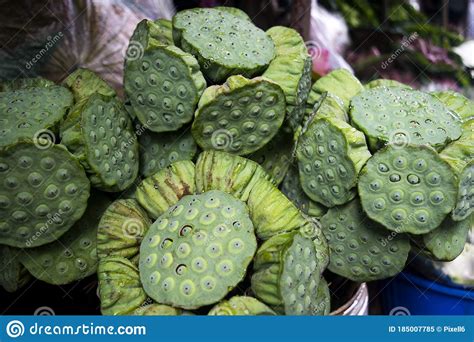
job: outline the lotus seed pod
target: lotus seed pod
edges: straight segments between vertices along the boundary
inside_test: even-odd
[[[459,221],[466,220],[471,215],[474,210],[474,161],[471,161],[465,168],[459,177],[459,181],[458,194],[457,199],[456,206],[452,213],[452,217],[454,221]]]
[[[402,148],[392,145],[388,145],[372,156],[360,173],[358,187],[359,193],[364,210],[371,219],[380,223],[388,229],[398,233],[425,234],[439,226],[446,216],[455,207],[458,182],[455,175],[448,163],[442,160],[435,150],[428,146],[408,145]]]
[[[95,193],[92,197],[89,205],[81,219],[77,221],[73,227],[64,234],[56,241],[49,244],[34,248],[23,250],[19,257],[21,262],[34,277],[50,284],[59,285],[69,284],[74,281],[82,279],[96,272],[98,259],[97,254],[97,228],[101,216],[111,201],[104,195],[100,193]]]
[[[140,275],[145,292],[157,302],[187,309],[192,309],[218,302],[244,278],[247,266],[252,260],[257,244],[252,223],[245,203],[219,190],[215,190],[196,195],[185,196],[158,218],[146,234],[140,249]]]
[[[241,14],[236,15],[226,10],[203,8],[196,8],[178,12],[173,18],[173,36],[175,44],[195,56],[201,65],[201,69],[208,79],[215,83],[223,82],[228,76],[240,74],[246,77],[250,77],[264,70],[274,57],[275,51],[273,42],[266,34],[246,18],[242,18]]]
[[[247,13],[240,9],[235,7],[219,6],[214,6],[213,9],[222,11],[230,13],[237,17],[242,18],[240,19],[246,20],[252,22],[251,18],[247,15]]]
[[[171,306],[164,305],[158,304],[148,304],[150,305],[141,306],[131,313],[132,315],[141,316],[178,316],[182,314],[183,310],[171,307]]]
[[[378,87],[399,87],[411,89],[411,87],[395,80],[387,79],[376,79],[369,82],[365,85],[365,89],[370,89]]]
[[[305,123],[310,123],[313,117],[316,118],[320,118],[337,119],[345,122],[349,122],[349,118],[347,113],[343,106],[342,100],[336,96],[327,92],[323,92],[319,97],[312,107],[307,101],[306,118],[302,121]]]
[[[242,201],[248,202],[250,193],[258,182],[270,179],[269,175],[264,171],[262,167],[252,160],[222,152],[216,151],[204,151],[199,156],[196,165],[196,192],[203,192],[211,190],[220,190],[228,193]]]
[[[311,71],[312,61],[311,57],[308,53],[305,43],[299,33],[293,29],[281,26],[275,26],[266,31],[267,35],[271,37],[275,45],[276,56],[265,71],[263,76],[277,83],[282,89],[285,95],[287,116],[291,127],[295,130],[303,118],[306,101],[311,87]]]
[[[5,291],[10,292],[15,292],[27,284],[31,279],[31,275],[21,263],[18,259],[19,254],[21,253],[20,250],[4,245],[0,245],[0,287],[3,287]]]
[[[222,301],[216,305],[209,311],[208,315],[215,316],[239,316],[256,315],[260,315],[271,316],[276,314],[273,310],[263,303],[252,297],[244,296],[235,296],[227,300]]]
[[[381,279],[396,275],[403,269],[407,260],[410,247],[409,239],[406,235],[385,230],[383,226],[369,219],[363,211],[358,198],[342,206],[331,208],[321,219],[321,224],[329,245],[330,253],[330,259],[329,270],[337,274],[357,282],[363,282]]]
[[[331,300],[329,287],[326,280],[322,277],[320,280],[318,287],[316,299],[317,303],[316,310],[313,315],[329,315],[331,307]]]
[[[461,254],[468,238],[469,231],[474,224],[473,215],[462,221],[456,222],[455,223],[449,215],[438,228],[420,237],[422,251],[434,260],[445,261],[452,261]]]
[[[0,185],[0,243],[21,248],[39,246],[56,240],[68,230],[83,214],[86,208],[90,189],[90,183],[81,165],[62,145],[54,145],[46,149],[40,149],[32,142],[23,141],[0,150],[0,177],[2,181]]]
[[[69,88],[74,95],[74,99],[76,103],[85,101],[94,94],[98,93],[102,95],[111,97],[116,96],[115,90],[111,87],[103,80],[99,77],[92,71],[87,69],[79,68],[71,74],[64,80],[63,84]]]
[[[140,152],[140,173],[145,177],[151,176],[158,171],[168,166],[172,163],[183,160],[192,160],[197,152],[197,146],[193,138],[189,129],[177,132],[157,133],[146,131],[139,136]]]
[[[282,128],[273,139],[262,148],[249,156],[250,159],[255,161],[260,164],[271,177],[273,184],[278,186],[283,180],[292,162],[293,146],[293,135],[289,130]]]
[[[199,146],[204,150],[215,149],[240,155],[249,154],[261,148],[274,137],[282,125],[285,115],[285,97],[281,88],[275,83],[261,77],[250,79],[238,75],[229,77],[223,85],[210,87],[205,90],[199,102],[192,128],[192,133]]]
[[[311,239],[305,237],[298,231],[276,235],[264,242],[257,252],[254,262],[254,273],[251,279],[251,285],[256,297],[279,311],[288,315],[313,315],[317,310],[317,291],[321,276],[321,270],[318,266],[315,247]]]
[[[47,148],[56,141],[54,133],[57,125],[63,118],[67,111],[73,103],[73,96],[66,88],[56,85],[47,87],[35,87],[4,92],[0,92],[0,110],[2,114],[0,133],[0,148],[10,145],[23,139],[35,140],[38,146]]]
[[[399,87],[379,87],[365,90],[352,98],[350,116],[353,124],[367,135],[371,148],[376,149],[386,143],[392,143],[402,147],[408,143],[421,145],[428,144],[439,149],[451,141],[459,138],[461,134],[461,123],[459,118],[434,97],[426,93],[411,89]]]
[[[21,78],[13,80],[0,83],[0,92],[6,92],[18,90],[23,89],[35,88],[39,88],[55,86],[55,82],[39,77],[33,78]]]
[[[192,120],[197,103],[206,86],[206,82],[200,70],[197,60],[191,55],[174,46],[152,45],[145,48],[140,58],[128,59],[124,72],[124,88],[134,114],[143,125],[148,129],[155,132],[175,131]]]
[[[449,90],[447,91],[433,92],[432,95],[442,102],[447,108],[455,113],[465,122],[469,120],[474,120],[474,102],[473,102],[461,94],[454,91]]]
[[[138,173],[138,142],[129,117],[123,106],[116,97],[102,95],[97,92],[82,100],[74,106],[68,117],[61,125],[61,141],[78,159],[84,167],[93,186],[101,190],[109,192],[115,192],[124,190],[132,184]],[[91,81],[92,87],[95,81]]]
[[[353,97],[361,92],[364,88],[360,82],[352,73],[345,69],[336,69],[316,81],[312,86],[307,101],[310,106],[314,105],[319,98],[324,92],[328,92],[336,96],[342,100],[344,106],[344,110],[348,111],[350,102]]]
[[[144,19],[138,23],[130,39],[125,58],[125,68],[127,68],[129,62],[142,58],[145,49],[150,46],[158,46],[160,45],[165,46],[174,45],[172,34],[172,24],[170,20],[164,19],[159,19],[154,21],[146,19]]]
[[[254,224],[256,233],[259,238],[263,240],[269,239],[271,236],[300,228],[305,224],[306,220],[302,214],[289,199],[285,196],[268,180],[259,180],[252,188],[247,202],[252,220]]]
[[[170,165],[166,168],[145,179],[138,187],[135,195],[138,202],[147,212],[151,218],[156,219],[161,215],[171,206],[175,205],[183,196],[195,193],[195,167],[193,162],[189,161],[180,161]]]
[[[469,120],[462,125],[462,132],[461,137],[457,140],[452,142],[445,147],[440,153],[441,158],[449,163],[458,176],[460,175],[465,168],[468,163],[474,159],[474,120]]]
[[[101,311],[103,315],[126,315],[131,314],[136,310],[144,306],[147,297],[140,282],[140,277],[138,268],[127,259],[120,257],[109,257],[100,260],[98,268],[99,293],[101,305]]]
[[[367,147],[364,134],[343,121],[335,119],[318,118],[307,125],[306,129],[300,136],[296,150],[296,157],[298,162],[301,185],[307,196],[313,200],[327,207],[344,204],[355,197],[358,174],[371,155]]]
[[[107,208],[101,218],[98,226],[97,239],[97,254],[100,259],[111,256],[118,256],[131,259],[138,254],[140,244],[145,234],[152,222],[149,219],[146,212],[141,207],[135,199],[118,199]]]
[[[296,207],[304,213],[312,217],[319,218],[327,212],[327,208],[320,204],[311,200],[305,193],[301,186],[299,179],[299,173],[297,167],[290,167],[282,183],[281,190],[284,195],[293,202]]]

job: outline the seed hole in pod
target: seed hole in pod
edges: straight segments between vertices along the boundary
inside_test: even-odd
[[[391,182],[399,182],[401,178],[399,174],[391,174],[389,178]]]
[[[387,165],[383,163],[380,163],[378,166],[378,168],[380,172],[384,172],[384,173],[389,171],[389,169]]]
[[[187,266],[183,264],[181,264],[177,266],[176,270],[175,270],[177,275],[182,275],[186,272],[187,268]]]
[[[189,225],[186,225],[182,227],[179,232],[179,235],[183,237],[188,235],[192,232],[193,228],[193,227]]]
[[[160,247],[163,249],[170,247],[173,243],[173,240],[169,238],[165,238],[167,239],[164,239],[161,243]]]
[[[240,230],[242,226],[241,225],[240,221],[235,221],[232,223],[233,227],[237,230]]]

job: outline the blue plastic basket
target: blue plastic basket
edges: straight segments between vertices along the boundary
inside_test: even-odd
[[[382,288],[386,287],[382,290],[384,314],[400,315],[474,315],[474,289],[457,286],[447,286],[428,279],[422,278],[411,273],[403,272],[394,278],[381,282]]]

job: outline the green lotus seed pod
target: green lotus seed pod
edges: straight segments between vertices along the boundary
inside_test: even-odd
[[[197,103],[206,86],[206,82],[199,68],[198,63],[194,57],[175,46],[155,45],[152,40],[141,54],[140,58],[128,58],[124,72],[124,86],[125,92],[130,102],[133,113],[146,128],[155,132],[175,131],[192,120]]]
[[[160,19],[153,21],[148,19],[144,19],[138,23],[130,39],[125,58],[125,68],[127,68],[130,61],[140,59],[143,55],[145,48],[146,48],[152,45],[157,46],[161,45],[165,46],[174,45],[172,34],[172,24],[170,20],[164,19]]]
[[[411,89],[411,87],[395,80],[387,79],[375,79],[365,84],[365,89],[369,89],[379,87],[399,87]]]
[[[313,315],[317,310],[317,291],[322,271],[318,265],[315,247],[311,239],[304,236],[298,230],[277,235],[264,242],[257,252],[254,262],[254,273],[251,279],[251,285],[256,297],[279,311],[289,315]]]
[[[461,137],[457,140],[452,142],[445,147],[440,153],[441,158],[447,162],[453,169],[457,175],[460,175],[466,166],[474,157],[474,120],[469,120],[462,125],[462,132]]]
[[[386,143],[392,143],[402,147],[408,143],[423,145],[428,144],[439,149],[451,141],[459,138],[461,134],[461,120],[456,116],[438,100],[434,97],[426,93],[411,89],[399,87],[378,87],[371,89],[364,90],[352,98],[350,116],[353,124],[367,135],[371,146],[374,150]]]
[[[420,237],[421,243],[421,248],[423,252],[433,259],[441,261],[451,261],[458,257],[462,252],[468,238],[469,231],[474,223],[472,215],[463,221],[455,222],[449,215],[438,228]]]
[[[155,133],[149,131],[145,131],[139,136],[140,152],[140,173],[145,177],[151,176],[158,171],[168,166],[172,163],[183,160],[192,160],[197,152],[197,146],[193,138],[189,129],[177,132]]]
[[[118,256],[130,259],[138,255],[140,244],[145,234],[152,222],[149,219],[146,212],[141,207],[135,199],[119,199],[114,202],[106,209],[99,222],[97,234],[97,254],[100,259],[111,256]]]
[[[147,212],[151,218],[156,219],[161,215],[171,206],[177,203],[183,196],[195,193],[195,167],[193,162],[189,161],[180,161],[175,163],[147,178],[137,187],[136,198],[138,202]]]
[[[103,191],[114,192],[124,190],[132,184],[138,173],[138,142],[129,117],[123,106],[116,97],[103,95],[97,92],[75,104],[69,116],[61,125],[61,141],[79,160],[86,170],[93,186]],[[95,81],[90,81],[92,88]],[[87,88],[86,83],[82,87]]]
[[[262,167],[255,162],[245,158],[218,151],[204,151],[199,156],[196,165],[196,189],[197,193],[212,190],[220,190],[228,193],[241,200],[247,202],[249,198],[250,193],[253,189],[256,183],[262,180],[266,180],[270,179],[268,174],[264,171]]]
[[[359,193],[364,210],[371,219],[380,223],[388,229],[400,233],[425,234],[439,226],[446,216],[455,207],[458,183],[456,177],[448,163],[441,159],[434,149],[428,146],[410,145],[400,148],[394,145],[388,145],[372,156],[360,173],[358,187]]]
[[[459,177],[460,181],[459,182],[458,193],[456,205],[452,213],[452,217],[454,221],[461,221],[467,219],[471,215],[474,210],[474,161],[468,163]]]
[[[357,282],[363,282],[381,279],[396,275],[403,269],[407,260],[410,247],[409,239],[406,235],[385,230],[383,226],[369,219],[363,211],[358,198],[342,206],[331,208],[321,219],[321,224],[329,245],[330,253],[330,259],[329,270],[337,274]]]
[[[239,8],[234,7],[220,6],[214,6],[213,9],[222,11],[230,13],[237,17],[251,22],[252,21],[250,17],[244,11],[239,9]]]
[[[173,36],[175,44],[195,56],[201,65],[201,69],[208,79],[215,83],[225,80],[228,76],[240,74],[246,77],[250,77],[264,70],[274,57],[275,51],[273,42],[266,34],[246,18],[243,18],[241,14],[236,15],[227,10],[223,10],[208,8],[196,8],[178,12],[173,18]]]
[[[276,314],[273,310],[263,303],[252,297],[242,296],[235,296],[227,300],[222,301],[215,306],[209,311],[208,315],[215,316],[239,316],[256,315],[260,315],[271,316]]]
[[[458,115],[463,121],[474,120],[474,102],[473,102],[461,94],[454,91],[450,90],[446,91],[433,92],[432,95],[442,102],[446,107]]]
[[[103,315],[126,315],[131,314],[136,310],[143,306],[147,298],[140,281],[139,269],[127,259],[120,257],[109,257],[100,260],[98,268],[99,292],[101,307],[101,311]]]
[[[199,146],[204,150],[214,149],[241,155],[252,153],[261,148],[273,138],[282,125],[285,115],[285,97],[281,88],[276,83],[260,77],[252,79],[247,79],[242,76],[238,75],[229,77],[223,85],[210,87],[205,90],[199,102],[192,128],[192,134]]]
[[[319,98],[324,92],[328,92],[336,96],[342,100],[344,106],[344,110],[348,111],[350,102],[353,97],[361,92],[364,88],[360,82],[352,73],[345,69],[336,69],[316,81],[312,86],[307,101],[310,106],[313,106]]]
[[[317,101],[311,106],[307,101],[306,116],[304,123],[309,123],[312,121],[312,117],[316,118],[320,118],[337,119],[345,122],[349,122],[349,118],[347,113],[343,106],[342,100],[336,96],[327,92],[323,92],[319,97]]]
[[[221,191],[215,190],[196,195],[190,195],[182,198],[158,218],[146,234],[140,249],[140,276],[146,293],[157,302],[187,309],[192,309],[218,302],[244,278],[247,266],[252,260],[257,244],[252,223],[245,203]]]
[[[110,200],[104,195],[100,193],[95,193],[92,198],[89,205],[81,219],[76,222],[74,226],[57,240],[49,244],[38,247],[25,250],[20,255],[20,261],[34,277],[50,284],[59,285],[69,284],[74,281],[82,279],[96,272],[97,268],[97,229],[100,218],[102,214],[110,203]]]
[[[64,80],[63,84],[69,88],[74,95],[74,99],[76,103],[85,101],[94,94],[98,93],[102,95],[111,97],[116,96],[115,90],[111,87],[103,80],[99,77],[92,71],[87,69],[79,68],[71,74]]]
[[[329,315],[331,307],[331,300],[329,287],[326,280],[322,277],[320,280],[317,291],[316,300],[317,304],[316,309],[314,313],[314,315]]]
[[[178,316],[182,314],[183,310],[171,307],[171,306],[164,305],[158,304],[148,304],[150,305],[141,306],[131,313],[132,315],[141,316]]]
[[[0,148],[2,148],[24,139],[34,140],[40,148],[42,147],[47,148],[55,142],[55,137],[54,133],[57,125],[64,116],[73,103],[73,96],[66,88],[54,85],[47,87],[35,87],[4,92],[0,92],[0,111],[2,112],[0,134]]]
[[[311,86],[311,71],[312,61],[311,57],[308,53],[305,43],[299,33],[293,29],[281,26],[275,26],[266,31],[267,35],[271,37],[275,45],[276,56],[265,71],[263,76],[277,83],[282,89],[285,95],[287,116],[291,127],[295,130],[303,118],[305,106]]]
[[[23,89],[35,88],[39,88],[55,86],[55,82],[39,77],[33,78],[21,78],[0,83],[0,92],[6,92],[18,90]]]
[[[293,155],[293,135],[289,130],[282,128],[273,139],[262,148],[249,156],[250,159],[255,161],[260,164],[271,177],[273,184],[278,185],[282,182],[293,160],[292,153]]]
[[[90,183],[81,165],[62,145],[54,145],[46,149],[39,148],[32,142],[23,141],[0,150],[0,177],[2,181],[0,185],[0,243],[21,248],[39,246],[56,240],[68,230],[83,214],[86,208],[90,189]]]
[[[260,239],[265,240],[274,235],[297,229],[304,225],[306,220],[302,214],[288,198],[284,195],[268,180],[259,180],[252,188],[247,203],[249,207],[251,217],[255,227],[256,234]]]
[[[328,207],[344,204],[354,198],[356,194],[355,185],[356,187],[359,172],[371,155],[367,147],[364,134],[343,121],[335,119],[319,118],[309,123],[299,139],[296,150],[296,157],[298,161],[301,185],[307,196],[313,200]]]
[[[20,250],[4,245],[0,245],[0,287],[3,287],[5,291],[10,292],[15,292],[27,284],[31,279],[31,275],[21,263],[18,259],[18,256],[21,254]]]
[[[327,212],[327,208],[320,204],[311,200],[305,193],[301,186],[299,179],[299,172],[297,167],[290,167],[282,183],[281,189],[282,193],[286,196],[293,202],[296,207],[304,213],[312,217],[319,218]]]

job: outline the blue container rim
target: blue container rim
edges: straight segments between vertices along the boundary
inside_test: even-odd
[[[469,299],[470,300],[474,300],[474,289],[470,288],[454,287],[444,285],[439,283],[435,281],[420,277],[410,272],[404,271],[398,276],[402,275],[407,278],[401,280],[406,282],[408,280],[421,287],[438,292],[439,293],[445,294],[450,296],[457,297],[461,300]]]

